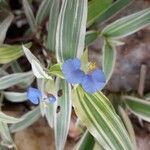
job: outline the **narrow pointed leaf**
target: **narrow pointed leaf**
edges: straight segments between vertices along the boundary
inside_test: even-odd
[[[73,1],[68,0],[64,0],[62,3],[62,4],[58,21],[57,25],[56,40],[56,55],[58,62],[63,62],[63,60],[65,60],[69,58],[80,57],[82,53],[84,48],[84,44],[86,29],[87,11],[87,0],[71,0]]]
[[[120,105],[118,109],[120,114],[120,115],[122,119],[129,134],[133,144],[135,150],[136,148],[137,150],[136,145],[136,140],[134,130],[131,122],[128,115],[124,109],[123,109]]]
[[[41,3],[36,16],[36,23],[39,25],[44,21],[46,17],[48,17],[50,9],[52,4],[52,0],[43,0]]]
[[[28,127],[38,120],[40,117],[41,116],[39,107],[36,108],[31,111],[30,111],[24,115],[20,118],[22,120],[20,121],[15,124],[11,125],[10,130],[12,133],[22,130]]]
[[[0,122],[9,123],[16,123],[20,121],[21,121],[20,117],[19,119],[11,116],[9,116],[2,112],[0,112]]]
[[[116,113],[108,99],[100,92],[101,93],[96,93],[92,95],[84,92],[81,87],[78,87],[74,92],[74,94],[76,98],[73,99],[74,108],[77,115],[80,119],[97,141],[104,149],[111,150],[132,150],[133,148],[130,139],[126,130],[118,115]]]
[[[16,73],[8,75],[5,76],[0,78],[0,90],[2,90],[8,88],[17,84],[23,83],[28,85],[28,83],[29,85],[32,80],[33,82],[34,77],[32,73],[33,72],[25,72],[27,73],[23,72],[25,73]]]
[[[8,14],[10,15],[0,23],[0,45],[4,42],[6,35],[8,29],[14,17],[12,14]]]
[[[105,41],[104,40],[103,51],[103,59],[102,57],[103,61],[102,63],[103,67],[103,70],[106,76],[107,81],[109,80],[113,72],[115,64],[116,58],[116,51],[115,47],[110,44],[109,42]]]
[[[35,32],[36,30],[36,23],[34,15],[29,3],[28,0],[22,0],[22,2],[25,14],[27,18],[29,24],[32,31]]]
[[[46,114],[44,114],[48,122],[49,126],[53,128],[54,126],[54,118],[56,111],[56,104],[58,102],[47,104],[47,107],[42,108],[44,109],[44,113]],[[45,92],[50,93],[56,97],[57,97],[56,85],[54,81],[55,80],[48,80],[45,84],[45,89],[44,87],[45,91]]]
[[[123,96],[123,99],[127,100],[126,101],[127,106],[132,113],[136,115],[140,118],[146,121],[150,122],[150,102],[148,101],[143,100],[132,96]]]
[[[24,46],[22,46],[24,52],[26,56],[32,67],[33,74],[38,78],[41,78],[52,79],[51,76],[49,76],[45,70],[46,70],[42,65],[38,59],[33,55],[29,49]]]
[[[150,8],[148,8],[146,9],[141,11],[128,16],[120,19],[114,22],[103,29],[102,33],[105,37],[114,38],[119,38],[127,36],[134,33],[135,32],[141,29],[150,24]]]
[[[2,122],[0,122],[0,135],[2,139],[1,144],[5,146],[9,146],[7,147],[11,148],[15,147],[15,145],[11,137],[9,129],[7,124]]]
[[[102,12],[108,8],[112,2],[112,0],[91,0],[88,4],[88,13],[87,26],[90,26],[91,25],[98,20],[102,13]]]
[[[23,55],[22,46],[20,45],[1,45],[0,48],[0,64],[4,64],[8,63],[17,59]],[[29,48],[31,45],[31,43],[27,44],[25,46]]]
[[[60,5],[61,1],[59,0],[49,0],[51,1],[51,5],[49,9],[49,15],[48,28],[48,32],[47,43],[46,43],[49,50],[52,50],[50,51],[55,52],[56,38],[56,34],[57,26],[58,18],[60,10]]]
[[[123,9],[133,2],[135,0],[116,0],[111,6],[110,4],[110,8],[109,6],[106,10],[105,9],[103,13],[102,11],[102,13],[97,20],[96,23],[101,23],[108,20],[118,13]]]
[[[58,95],[57,106],[60,106],[60,111],[57,113],[56,111],[54,124],[55,138],[55,145],[57,150],[62,150],[64,148],[68,133],[69,129],[71,114],[72,105],[71,104],[71,87],[65,80],[61,79],[57,79],[57,83],[56,84],[58,88],[58,90],[62,90],[62,95],[59,97]]]

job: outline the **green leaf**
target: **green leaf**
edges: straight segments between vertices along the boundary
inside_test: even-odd
[[[40,117],[41,116],[39,107],[36,108],[31,111],[30,111],[24,115],[20,118],[22,120],[20,121],[15,124],[11,125],[10,129],[11,133],[17,132],[24,129],[28,127],[38,120]]]
[[[88,5],[88,13],[87,26],[90,26],[91,25],[98,20],[104,10],[107,10],[105,9],[109,7],[112,2],[112,0],[91,0]]]
[[[57,26],[58,18],[60,10],[59,8],[60,8],[61,1],[59,0],[51,0],[51,7],[49,9],[49,17],[48,28],[48,32],[47,43],[46,43],[49,50],[52,50],[50,51],[55,52],[56,38],[56,34]]]
[[[20,121],[22,120],[19,118],[20,119],[12,117],[7,115],[0,111],[0,122],[7,123],[16,123]]]
[[[1,144],[10,148],[16,147],[15,146],[15,144],[12,139],[10,133],[8,126],[6,123],[0,122],[0,135],[2,139]]]
[[[27,93],[26,92],[22,93],[16,92],[3,92],[3,94],[7,100],[11,101],[12,102],[19,103],[17,102],[22,102],[26,101],[27,97]]]
[[[6,35],[8,29],[14,17],[12,14],[8,14],[10,15],[0,23],[0,45],[4,42]],[[1,60],[1,59],[0,58],[0,60]]]
[[[110,150],[133,150],[132,145],[130,139],[126,130],[118,115],[116,113],[108,99],[104,96],[101,92],[93,94],[92,95],[84,92],[82,88],[79,85],[74,91],[75,98],[74,96],[73,102],[76,114],[83,123],[101,146],[105,149]]]
[[[98,37],[100,35],[98,31],[88,31],[87,33],[86,31],[85,44],[86,48],[87,47],[91,44],[93,43],[91,42],[94,42]]]
[[[123,96],[123,99],[125,99],[125,101],[127,105],[127,106],[131,112],[140,118],[146,121],[150,122],[150,102],[148,101],[143,100],[132,96]]]
[[[75,150],[93,150],[95,142],[94,138],[86,129],[86,131],[80,140],[75,147]]]
[[[20,45],[1,45],[0,48],[0,64],[4,64],[8,63],[17,59],[23,55],[22,46]],[[31,43],[29,43],[24,46],[29,47],[31,46]]]
[[[6,89],[17,84],[21,83],[30,84],[31,81],[33,81],[34,77],[32,73],[33,72],[27,72],[25,73],[16,73],[8,75],[5,76],[0,78],[0,90]]]
[[[44,79],[44,78],[48,79],[52,79],[51,76],[49,76],[45,70],[46,70],[37,58],[33,55],[29,49],[24,46],[22,46],[24,52],[26,56],[32,67],[33,74],[38,78],[40,78]]]
[[[56,103],[52,104],[51,103],[47,103],[43,105],[41,102],[40,105],[41,114],[46,117],[47,120],[50,127],[53,128],[54,126],[54,116],[56,112]],[[42,90],[40,91],[44,91],[45,93],[49,93],[55,96],[56,98],[57,96],[56,85],[54,81],[55,80],[45,80],[47,81],[42,80],[41,83],[39,80],[38,83],[39,81],[38,86],[39,84],[38,88]],[[44,83],[42,86],[42,82]]]
[[[131,122],[128,115],[124,109],[123,109],[120,105],[118,109],[120,114],[120,115],[122,119],[129,134],[133,144],[135,150],[136,148],[137,150],[136,145],[136,140],[134,130]]]
[[[112,23],[103,29],[102,34],[103,36],[111,38],[119,38],[127,36],[134,33],[135,32],[141,29],[150,24],[150,8],[146,9],[141,11],[128,16],[120,19]]]
[[[107,81],[109,80],[113,72],[115,64],[116,56],[116,51],[115,47],[111,45],[108,41],[104,40],[103,51],[103,59],[102,57],[103,61],[102,64],[103,66],[103,70],[106,76]]]
[[[58,77],[63,78],[64,78],[64,76],[61,69],[61,65],[60,64],[56,64],[52,66],[51,66],[49,70],[49,73]]]
[[[62,62],[67,59],[77,57],[81,58],[80,57],[82,53],[84,48],[84,44],[86,31],[87,10],[87,0],[71,0],[73,1],[68,0],[64,0],[62,3],[62,7],[61,8],[59,17],[57,25],[56,40],[56,55],[58,62]]]
[[[68,84],[65,80],[57,78],[56,84],[57,86],[57,91],[60,90],[62,90],[62,95],[58,96],[57,105],[58,106],[60,106],[60,111],[58,113],[55,111],[56,112],[54,118],[55,119],[54,122],[55,140],[55,145],[57,150],[61,150],[64,149],[65,144],[67,137],[69,129],[71,114],[72,107],[71,100],[71,85]]]
[[[39,8],[37,12],[36,19],[36,23],[39,25],[44,21],[46,17],[48,17],[50,9],[52,5],[52,0],[43,0],[41,3]]]
[[[135,0],[116,0],[115,2],[102,13],[97,20],[96,24],[97,23],[101,23],[108,20],[112,17],[118,13],[123,9],[133,2]]]
[[[28,1],[29,0],[22,0],[22,2],[25,14],[27,18],[27,20],[29,24],[32,31],[33,32],[35,32],[37,27],[36,24],[35,18],[32,10]]]

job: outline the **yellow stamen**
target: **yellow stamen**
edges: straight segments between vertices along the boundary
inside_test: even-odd
[[[96,67],[97,66],[95,62],[90,62],[88,65],[88,72],[89,72],[93,71]]]

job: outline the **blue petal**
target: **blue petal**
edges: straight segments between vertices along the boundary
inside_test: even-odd
[[[92,78],[97,81],[104,82],[105,83],[106,82],[106,78],[103,71],[99,69],[94,70],[91,74]]]
[[[68,82],[72,84],[81,83],[82,80],[84,76],[85,75],[83,71],[80,70],[81,63],[79,59],[75,58],[76,59],[70,59],[64,62],[64,64],[62,66],[62,72],[63,72],[65,77]]]
[[[90,74],[86,75],[83,80],[81,84],[83,88],[86,92],[91,93],[91,94],[96,92],[102,90],[102,89],[105,85],[106,84],[105,77],[104,73],[100,70],[96,69],[95,71]]]
[[[49,97],[49,102],[53,104],[54,102],[55,104],[56,98],[56,97],[52,95]]]
[[[38,104],[39,102],[42,97],[42,95],[41,91],[35,88],[30,87],[29,89],[28,87],[27,94],[27,98],[34,104]]]
[[[62,70],[65,74],[66,73],[69,71],[74,71],[78,69],[80,69],[81,65],[81,63],[79,59],[77,58],[73,58],[75,59],[70,59],[66,60],[62,66]]]

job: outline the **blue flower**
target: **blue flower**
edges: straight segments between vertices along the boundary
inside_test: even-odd
[[[56,101],[56,97],[52,95],[51,94],[47,96],[48,95],[44,95],[44,98],[42,98],[43,96],[42,97],[42,92],[38,89],[30,87],[29,87],[27,91],[27,96],[28,100],[32,102],[34,104],[39,104],[40,101],[51,103],[54,103]]]
[[[64,76],[69,83],[74,84],[81,84],[84,90],[89,93],[94,93],[100,90],[102,90],[106,83],[106,79],[104,74],[102,70],[96,68],[95,64],[94,63],[90,63],[89,67],[88,65],[89,71],[86,73],[80,69],[81,65],[81,61],[77,58],[73,59],[66,60],[62,66],[62,71],[64,75]]]

